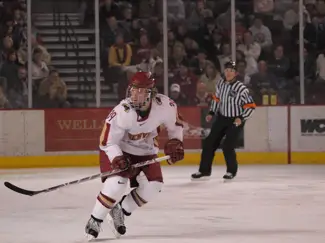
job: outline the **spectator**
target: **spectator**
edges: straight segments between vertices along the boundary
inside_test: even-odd
[[[183,44],[180,42],[176,40],[174,32],[171,30],[169,30],[168,33],[168,55],[169,57],[173,56],[175,51],[175,47],[179,49],[180,52],[181,47],[183,49],[183,53],[185,54]],[[162,40],[157,44],[157,50],[158,48],[159,54],[160,52],[163,58],[163,52],[164,54],[163,47],[163,42]]]
[[[325,49],[325,14],[318,14],[317,18],[316,16],[314,22],[316,30],[316,46],[317,50],[320,50]]]
[[[100,33],[102,41],[102,44],[105,49],[109,49],[115,42],[116,36],[119,31],[119,28],[117,23],[116,18],[114,15],[110,15],[106,17],[106,22],[102,24]]]
[[[303,22],[304,34],[304,44],[308,45],[311,47],[315,47],[316,43],[316,30],[314,25],[310,23],[307,22],[307,18],[308,18],[307,14],[304,14]],[[299,42],[299,22],[292,27],[291,36],[292,40],[292,44],[297,48],[298,48]]]
[[[162,21],[152,20],[151,20],[148,25],[147,27],[148,33],[149,38],[151,43],[156,46],[163,38],[163,26]],[[138,29],[134,31],[134,36],[136,36],[138,32],[139,34],[139,29]],[[135,20],[134,19],[133,23],[137,23],[139,21]],[[159,52],[162,53],[164,52]]]
[[[246,67],[245,74],[249,76],[257,72],[257,62],[253,57],[249,56],[245,56],[243,52],[239,50],[237,50],[236,53],[236,60],[240,61],[244,61],[246,63]]]
[[[239,43],[243,43],[243,36],[247,30],[244,25],[243,21],[242,21],[238,19],[236,21],[236,27],[235,25],[236,31],[236,43],[239,44]],[[231,35],[231,34],[230,32],[229,35],[229,39]]]
[[[185,61],[185,62],[187,61],[186,57],[185,48],[184,50],[184,45],[180,43],[178,43],[174,45],[171,58],[169,61],[169,68],[171,72],[175,75],[177,73],[178,73],[181,63]]]
[[[187,21],[189,29],[192,30],[196,31],[197,30],[204,25],[204,19],[207,17],[212,17],[213,15],[212,11],[211,10],[206,8],[204,0],[200,0],[196,1],[196,6],[191,12],[189,15],[188,21]]]
[[[44,96],[50,93],[50,90],[52,86],[54,86],[56,90],[56,94],[58,98],[61,102],[65,102],[67,98],[67,89],[66,85],[62,79],[60,77],[58,71],[54,70],[51,70],[49,76],[41,82],[39,88],[39,92],[38,92],[40,96]]]
[[[22,16],[21,15],[21,11],[19,7],[14,9],[13,10],[13,19],[14,25],[18,24],[20,21]]]
[[[152,47],[149,41],[148,37],[146,33],[143,33],[140,37],[140,39],[139,44],[134,47],[135,50],[134,51],[133,62],[134,60],[135,64],[139,64],[144,62],[148,62],[150,58],[151,51],[151,47]]]
[[[206,51],[202,49],[201,48],[198,52],[197,57],[192,61],[192,65],[191,66],[195,75],[200,76],[203,74],[207,64],[207,59]]]
[[[262,95],[268,93],[273,92],[277,90],[276,85],[276,78],[273,74],[272,72],[269,72],[268,67],[266,61],[262,60],[258,62],[258,72],[252,75],[251,78],[250,83],[250,87],[252,87],[253,93],[255,94],[254,96],[257,102],[257,103],[261,104],[262,102]]]
[[[223,13],[218,16],[217,21],[217,25],[218,29],[223,31],[225,33],[230,33],[231,25],[231,7],[229,6],[226,12]],[[237,9],[235,11],[235,19],[241,19],[243,18],[243,14]]]
[[[183,0],[174,0],[172,1],[167,1],[167,6],[168,12],[167,10],[168,21],[175,22],[177,22],[181,20],[185,19],[185,9],[184,5]]]
[[[251,77],[246,74],[247,64],[245,60],[239,60],[237,63],[237,69],[238,75],[238,79],[243,82],[246,86],[249,86]]]
[[[3,65],[2,66],[0,74],[0,76],[5,77],[7,80],[7,89],[10,89],[15,86],[19,82],[18,79],[18,67],[17,58],[15,50],[11,49],[13,50],[8,51],[7,54],[7,58]]]
[[[159,56],[157,49],[150,49],[149,52],[148,58],[143,60],[141,63],[135,65],[128,68],[127,68],[128,70],[133,72],[134,73],[139,70],[140,70],[148,72],[154,72],[155,68],[156,65],[161,64],[163,63],[162,59]]]
[[[267,26],[263,25],[261,18],[257,17],[255,17],[253,26],[249,29],[251,32],[253,36],[253,39],[263,48],[267,48],[271,47],[272,43],[272,37],[270,29]]]
[[[180,22],[179,22],[177,26],[176,36],[176,40],[180,42],[184,42],[185,38],[189,36],[189,33],[187,29],[186,22],[182,22],[184,21]]]
[[[219,71],[218,71],[213,63],[209,61],[208,60],[205,68],[204,73],[200,78],[201,84],[202,82],[205,86],[207,92],[213,94],[215,93],[217,84],[221,79],[221,75]]]
[[[4,89],[1,85],[0,88],[0,109],[10,109],[11,107],[11,106],[8,100],[5,95]]]
[[[317,77],[316,81],[321,83],[325,84],[325,54],[323,49],[323,52],[318,55],[316,62],[316,73]]]
[[[255,59],[257,61],[261,53],[261,47],[258,43],[254,41],[251,30],[244,33],[244,43],[238,45],[237,49],[243,52],[246,57],[251,57]]]
[[[325,2],[322,0],[316,2],[316,6],[317,12],[321,15],[325,15]]]
[[[287,85],[286,80],[290,66],[290,61],[284,54],[284,49],[282,45],[277,45],[274,50],[273,55],[269,61],[269,69],[277,78],[278,88],[282,88],[286,86]]]
[[[208,59],[216,63],[219,63],[218,56],[222,54],[222,44],[224,40],[224,39],[221,33],[216,29],[215,29],[212,36],[213,40],[213,46],[211,46],[211,49],[207,49],[208,57]],[[217,67],[220,71],[220,67],[218,66]]]
[[[185,51],[187,59],[191,60],[192,59],[198,54],[199,47],[198,43],[188,36],[187,35],[184,39],[184,43]]]
[[[230,43],[223,43],[221,50],[222,48],[222,54],[218,56],[219,64],[221,71],[222,73],[224,70],[224,66],[227,62],[231,61],[231,48]]]
[[[108,62],[109,64],[109,68],[107,71],[105,80],[106,80],[111,91],[115,90],[114,89],[113,83],[118,83],[118,89],[119,97],[125,96],[125,91],[127,87],[127,79],[126,74],[124,71],[126,67],[130,66],[131,62],[132,54],[132,49],[130,45],[124,42],[123,34],[117,34],[116,39],[114,45],[110,47],[109,52],[109,58]]]
[[[126,42],[132,42],[133,40],[132,25],[133,21],[132,16],[132,8],[130,7],[125,7],[122,12],[122,19],[119,23],[119,25],[124,34],[124,39],[125,37]]]
[[[55,85],[51,85],[48,93],[42,96],[37,97],[35,104],[34,102],[34,107],[39,108],[64,108],[69,107],[69,105],[63,97],[61,96],[59,87]]]
[[[1,57],[2,61],[6,60],[7,58],[7,56],[8,52],[12,50],[13,48],[13,41],[11,37],[9,36],[5,36],[3,39],[3,43],[1,44],[3,44],[1,49],[2,49],[1,51],[2,53]]]
[[[113,17],[119,18],[120,16],[120,10],[118,4],[113,1],[115,0],[102,0],[100,3],[100,12],[99,14],[101,22],[104,23],[106,18],[106,21],[109,16],[115,16]]]
[[[209,105],[212,99],[212,95],[207,92],[207,88],[205,84],[201,82],[198,82],[197,85],[197,90],[196,95],[194,99],[194,104],[197,106],[203,106],[205,107]]]
[[[179,84],[173,83],[170,88],[170,98],[179,106],[183,106],[188,105],[188,100],[184,97],[182,91],[181,93],[181,88]]]
[[[12,86],[8,89],[8,98],[13,108],[22,109],[24,109],[28,107],[28,88],[27,71],[25,67],[24,66],[20,66],[18,70],[18,81]]]
[[[41,51],[41,59],[46,65],[50,65],[51,63],[51,56],[45,47],[39,44],[35,38],[31,38],[32,46],[32,51],[36,50],[37,49]],[[27,42],[26,45],[21,45],[17,52],[19,62],[23,65],[25,65],[27,62]]]
[[[43,57],[43,53],[42,50],[37,48],[38,49],[35,49],[33,53],[32,72],[32,79],[38,83],[45,78],[48,77],[49,72],[49,68],[48,67],[44,61],[42,61]]]
[[[283,24],[286,30],[291,30],[293,26],[297,24],[299,21],[299,0],[294,0],[293,4],[291,9],[287,10],[284,16]]]
[[[139,0],[139,18],[150,18],[161,17],[160,14],[159,7],[161,7],[159,4],[159,0]]]
[[[183,94],[184,94],[184,96],[188,101],[194,98],[196,94],[197,78],[189,69],[188,66],[188,62],[184,61],[185,62],[180,63],[180,68],[178,73],[174,76],[172,84],[173,83],[179,84]]]
[[[205,25],[199,29],[197,36],[198,36],[198,42],[201,47],[210,48],[213,46],[214,42],[213,37],[213,33],[216,28],[215,22],[213,17],[211,17],[205,19]]]
[[[306,48],[304,48],[304,70],[305,84],[308,85],[314,83],[316,79],[316,62],[315,58],[312,54],[308,52]],[[297,58],[295,62],[294,60],[292,63],[293,67],[291,68],[294,70],[294,74],[297,85],[298,86],[299,86],[300,78],[300,66],[299,62],[300,58]]]
[[[118,34],[116,37],[115,41],[115,45],[111,46],[109,50],[109,66],[112,67],[125,67],[130,65],[131,63],[132,53],[132,49],[130,45],[125,43],[124,39],[122,34]]]

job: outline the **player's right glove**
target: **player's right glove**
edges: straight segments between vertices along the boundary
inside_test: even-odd
[[[122,170],[126,170],[130,168],[131,162],[128,156],[122,155],[120,156],[116,156],[111,163],[113,171],[114,170],[118,169]]]
[[[176,162],[184,159],[184,149],[183,142],[177,139],[171,139],[165,144],[164,151],[165,155],[169,155],[170,157],[171,158],[168,160],[166,161],[170,164],[172,164],[176,163]]]

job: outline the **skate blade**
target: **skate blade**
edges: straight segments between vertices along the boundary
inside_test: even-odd
[[[86,233],[85,236],[85,237],[88,243],[89,242],[95,242],[96,240],[96,238],[95,237],[91,235]]]
[[[109,227],[114,235],[117,239],[121,237],[121,233],[120,235],[116,229],[115,230],[114,222],[110,215],[108,214],[106,218],[107,218],[108,223]]]
[[[223,183],[230,183],[234,181],[234,177],[233,179],[223,179]]]
[[[210,179],[210,177],[206,176],[205,177],[197,178],[191,178],[191,181],[199,181],[197,182],[202,181],[209,181]]]

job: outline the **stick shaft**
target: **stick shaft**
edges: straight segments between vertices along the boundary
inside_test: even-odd
[[[65,187],[76,184],[80,184],[80,183],[96,179],[102,177],[106,177],[111,176],[122,172],[125,170],[113,170],[111,171],[102,173],[94,175],[87,177],[82,178],[78,180],[73,181],[56,186],[43,190],[43,192],[47,192],[55,190],[59,188]],[[133,165],[134,168],[142,167],[148,165],[158,162],[161,162],[170,158],[169,156],[164,156],[162,157],[138,163]]]
[[[82,183],[88,181],[96,179],[102,177],[108,177],[122,172],[126,170],[113,170],[111,171],[97,174],[79,179],[48,188],[44,189],[45,190],[34,191],[26,190],[18,187],[8,182],[5,182],[5,186],[14,191],[18,193],[24,194],[26,195],[33,196],[42,193],[47,193],[65,187]],[[132,165],[132,167],[137,168],[141,167],[155,163],[157,163],[170,159],[170,156],[164,156],[162,157],[161,157],[149,160]]]

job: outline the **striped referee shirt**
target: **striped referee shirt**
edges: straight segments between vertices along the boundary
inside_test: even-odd
[[[241,82],[237,80],[231,83],[227,82],[223,79],[221,79],[216,88],[216,92],[213,96],[213,100],[211,103],[210,110],[209,114],[213,115],[218,111],[222,116],[236,118],[240,118],[244,121],[250,118],[254,111],[256,106],[254,102],[252,97],[250,96],[249,91],[245,85]]]

